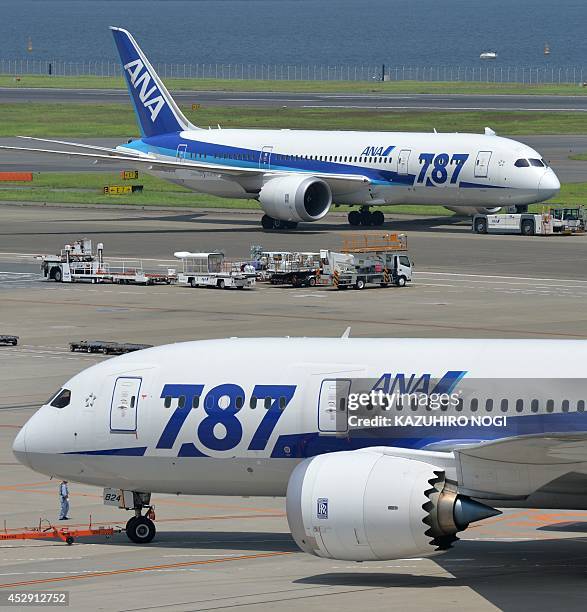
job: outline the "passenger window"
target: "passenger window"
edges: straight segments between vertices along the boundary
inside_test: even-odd
[[[251,396],[250,403],[250,407],[251,409],[255,409],[257,405],[257,399],[255,396]]]
[[[244,403],[244,398],[241,396],[237,396],[235,401],[236,407],[239,410],[243,407]]]
[[[518,399],[516,402],[516,411],[520,413],[523,412],[524,404],[524,400],[522,399]]]
[[[530,164],[529,164],[528,160],[524,159],[519,159],[513,164],[517,167],[529,167]]]
[[[539,402],[537,399],[533,399],[531,402],[531,411],[535,413],[538,412],[539,406]]]
[[[196,396],[193,397],[192,403],[192,407],[193,409],[197,409],[199,406],[200,397],[196,395]]]
[[[271,397],[265,397],[264,402],[264,408],[267,410],[269,410],[271,406]]]
[[[563,412],[568,412],[569,410],[569,400],[566,400],[566,399],[562,401],[562,403],[561,407]]]
[[[585,401],[583,400],[579,400],[577,403],[577,411],[580,412],[584,412],[585,408]]]
[[[470,404],[470,411],[472,412],[476,412],[478,408],[478,399],[476,398],[472,398]]]
[[[456,404],[455,409],[457,412],[461,412],[463,410],[464,402],[463,398],[461,397],[459,397]]]
[[[131,396],[130,404],[130,408],[133,409],[135,406],[136,401],[136,397],[135,396]]]
[[[62,389],[55,397],[50,404],[52,406],[60,409],[65,407],[69,405],[71,400],[71,391],[67,389]]]
[[[186,403],[186,397],[183,395],[178,398],[178,408],[184,408]]]
[[[546,411],[549,412],[553,412],[554,408],[554,401],[553,399],[549,399],[546,403]]]
[[[165,396],[164,401],[164,407],[166,408],[170,408],[171,406],[172,400],[171,396]]]
[[[344,412],[346,408],[346,399],[347,398],[341,397],[339,401],[339,411]],[[285,408],[286,402],[286,398],[284,398],[286,397],[280,398],[280,408],[283,410]],[[284,400],[283,405],[282,407],[281,403],[281,399]]]
[[[492,400],[491,398],[486,400],[485,408],[486,412],[491,412],[493,409],[493,398]]]
[[[506,399],[502,399],[501,402],[501,411],[505,413],[506,412],[508,411],[508,400]]]

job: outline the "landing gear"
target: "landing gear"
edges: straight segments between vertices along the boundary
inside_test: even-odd
[[[261,224],[263,229],[270,230],[274,230],[293,229],[297,228],[298,224],[297,222],[287,221],[282,220],[273,218],[265,214],[261,220]]]
[[[140,515],[131,517],[126,524],[126,534],[131,541],[138,544],[143,544],[150,543],[156,535],[156,528],[154,522],[145,516]]]
[[[155,514],[154,509],[150,502],[151,496],[150,492],[140,492],[124,490],[122,491],[117,491],[113,489],[104,489],[104,502],[109,505],[116,505],[120,508],[133,511],[134,515],[128,520],[125,530],[130,541],[139,544],[146,544],[151,542],[154,538],[156,534],[155,519]],[[146,509],[145,514],[142,514],[143,509]]]
[[[354,210],[348,213],[348,221],[351,226],[382,226],[385,221],[384,214],[378,210],[371,213],[368,206],[361,206],[359,210]]]

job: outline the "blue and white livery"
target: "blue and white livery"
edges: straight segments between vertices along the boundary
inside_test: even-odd
[[[99,162],[133,167],[200,192],[228,198],[256,199],[264,212],[262,224],[265,229],[295,227],[298,222],[312,222],[323,218],[334,204],[356,205],[360,208],[349,213],[351,225],[380,225],[385,221],[382,212],[370,208],[382,205],[406,204],[443,205],[452,210],[467,214],[495,211],[504,206],[514,206],[522,210],[530,204],[546,200],[558,192],[560,184],[555,174],[534,149],[513,140],[498,137],[487,127],[484,135],[426,133],[234,129],[201,129],[191,124],[183,114],[131,34],[123,29],[111,27],[142,137],[113,149],[45,139],[33,139],[69,145],[81,151],[70,152],[35,149],[25,150],[55,155],[68,155]],[[16,147],[0,147],[7,150],[24,150]]]
[[[136,512],[127,525],[127,534],[134,542],[147,543],[155,536],[155,525],[141,510],[150,506],[150,493],[286,496],[288,519],[293,536],[303,550],[325,557],[353,560],[391,559],[428,554],[449,548],[459,532],[474,521],[497,513],[491,506],[587,509],[587,380],[585,376],[587,341],[566,340],[354,339],[344,336],[338,339],[315,338],[231,339],[182,343],[152,348],[105,361],[74,376],[25,424],[14,441],[13,450],[18,460],[45,475],[105,488],[105,501]]]

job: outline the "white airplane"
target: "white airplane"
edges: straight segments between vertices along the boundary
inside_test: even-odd
[[[499,513],[491,506],[572,509],[587,509],[587,385],[584,366],[587,359],[587,342],[580,340],[355,339],[343,338],[224,339],[189,342],[152,348],[104,361],[76,375],[28,420],[15,439],[12,450],[20,463],[49,476],[106,488],[104,500],[134,511],[126,526],[128,537],[139,544],[152,541],[156,525],[141,511],[150,506],[151,493],[262,496],[286,496],[287,517],[293,537],[302,550],[322,557],[356,561],[381,560],[433,554],[448,549],[468,523]]]
[[[333,205],[356,205],[360,209],[349,212],[348,219],[351,225],[383,225],[385,215],[379,210],[371,212],[373,206],[402,204],[442,205],[459,213],[496,212],[504,205],[526,211],[529,204],[544,201],[560,190],[559,179],[535,150],[519,142],[497,136],[487,127],[484,135],[427,133],[234,129],[201,129],[191,124],[182,113],[131,34],[124,29],[112,28],[142,137],[112,149],[83,144],[36,138],[32,139],[78,148],[77,152],[4,146],[0,149],[85,158],[97,163],[115,164],[140,170],[199,192],[229,198],[257,199],[263,211],[262,225],[266,230],[296,227],[298,222],[313,222],[323,218]]]

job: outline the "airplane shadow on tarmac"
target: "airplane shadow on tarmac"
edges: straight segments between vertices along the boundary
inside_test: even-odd
[[[88,229],[93,223],[92,219],[75,221],[81,226],[79,231],[86,235],[131,235],[202,233],[210,234],[217,233],[243,233],[275,235],[318,235],[329,232],[351,233],[371,231],[392,232],[408,232],[412,231],[442,233],[461,233],[470,231],[470,222],[467,217],[447,216],[437,217],[391,218],[382,227],[373,227],[351,226],[341,219],[339,223],[330,222],[302,223],[296,230],[263,230],[260,226],[260,221],[255,219],[226,218],[209,214],[183,214],[152,216],[117,216],[100,219],[100,223],[122,223],[153,222],[154,228],[134,229],[130,226],[113,229]],[[45,224],[59,223],[60,231],[11,232],[10,235],[62,235],[64,231],[62,221],[45,221]],[[163,222],[185,223],[190,225],[183,228],[166,228],[159,226]],[[83,227],[87,222],[88,228]]]
[[[272,532],[204,531],[187,531],[159,531],[155,539],[149,544],[144,546],[145,550],[153,548],[177,548],[211,550],[264,551],[262,552],[273,551],[300,552],[289,532],[278,533]],[[140,545],[133,543],[123,533],[113,539],[107,540],[102,543],[118,546],[126,546],[135,548]],[[96,542],[95,537],[93,540],[89,539],[79,538],[79,542]]]
[[[294,582],[302,584],[355,587],[364,588],[407,588],[468,587],[499,609],[514,612],[529,610],[533,612],[550,611],[561,608],[565,610],[585,610],[584,588],[587,569],[586,538],[558,539],[498,542],[490,541],[461,541],[449,553],[432,558],[444,575],[419,573],[416,568],[421,561],[409,559],[377,563],[379,570],[382,565],[391,570],[396,567],[395,572],[369,571],[369,564],[356,564],[357,571],[349,570],[350,562],[337,562],[343,571],[332,571],[303,578]],[[443,600],[439,590],[439,609],[449,609],[448,600]],[[454,602],[457,595],[452,592],[449,599]]]

